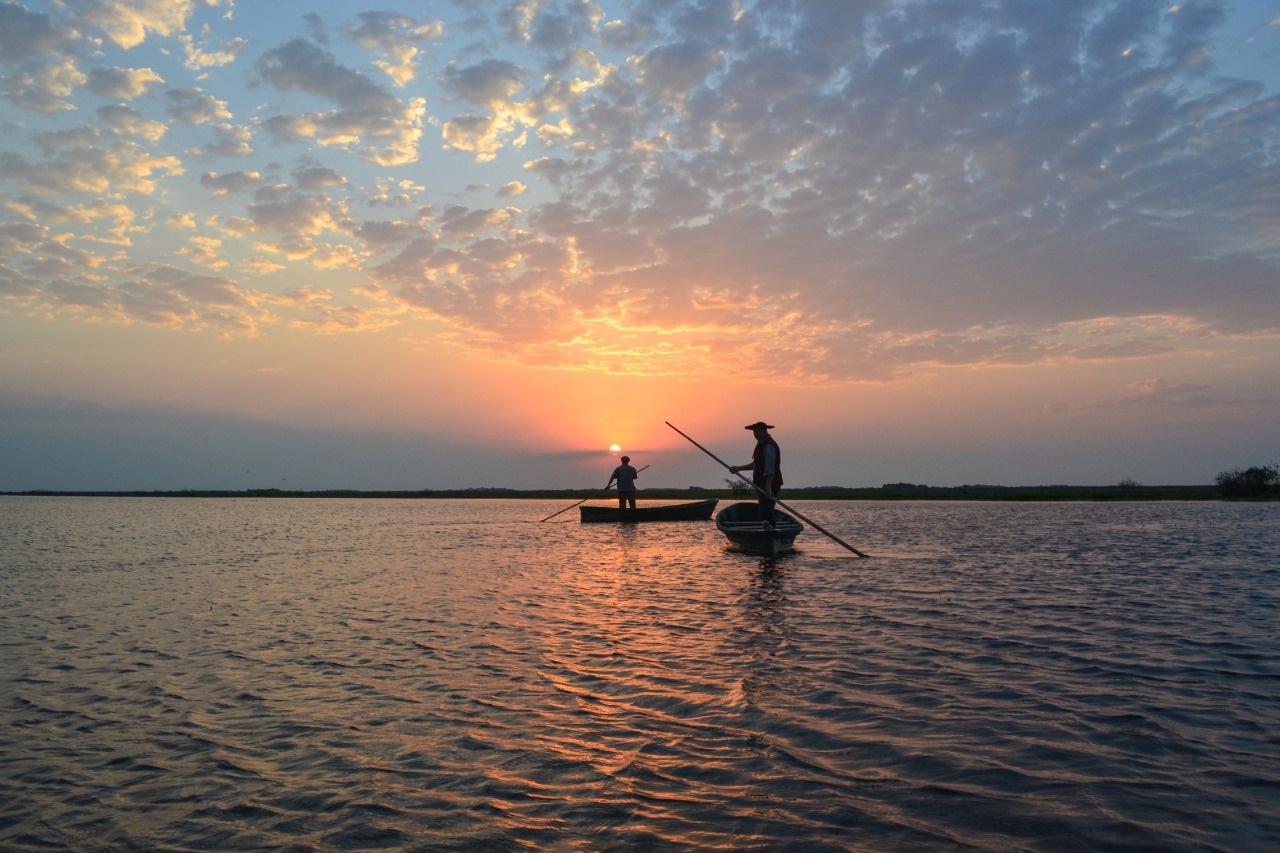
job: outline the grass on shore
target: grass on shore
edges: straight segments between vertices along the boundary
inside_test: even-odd
[[[1016,486],[970,485],[955,487],[937,487],[909,484],[897,484],[878,487],[816,487],[785,489],[782,498],[788,501],[815,500],[841,500],[938,501],[961,500],[1003,501],[1119,501],[1218,500],[1224,499],[1215,485],[1166,486],[1117,485],[1113,486]],[[611,499],[614,493],[585,489],[523,490],[491,487],[460,489],[430,489],[406,491],[328,490],[317,491],[269,489],[226,490],[82,491],[37,490],[0,493],[13,496],[212,497],[297,498],[392,498],[396,499],[445,498],[553,499],[571,501],[596,496],[601,500]],[[692,487],[683,489],[640,489],[637,496],[641,500],[698,500],[712,498],[724,500],[750,500],[754,497],[744,491]],[[1280,495],[1274,493],[1261,499],[1278,500]]]

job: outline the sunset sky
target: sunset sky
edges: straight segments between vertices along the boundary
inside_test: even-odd
[[[1218,471],[1280,459],[1280,9],[1274,0],[1155,2],[1144,0],[435,0],[385,3],[203,0],[0,0],[0,490],[603,487],[622,447],[650,486],[720,486],[729,474],[666,426],[669,420],[733,465],[750,460],[752,421],[774,423],[789,485],[1210,483]]]

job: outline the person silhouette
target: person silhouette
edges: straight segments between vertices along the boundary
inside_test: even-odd
[[[752,462],[741,466],[733,466],[729,469],[734,473],[749,469],[752,471],[752,482],[756,486],[761,520],[767,527],[774,527],[774,507],[783,482],[781,467],[781,452],[778,443],[767,431],[775,427],[762,421],[745,426],[745,429],[752,430],[757,442],[753,452]]]
[[[636,509],[636,492],[635,481],[638,476],[638,471],[630,464],[630,457],[625,455],[621,457],[621,464],[615,468],[610,477],[610,484],[617,480],[619,508],[624,509]],[[608,483],[606,489],[610,487]]]

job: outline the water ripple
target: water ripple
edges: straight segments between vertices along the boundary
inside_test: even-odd
[[[0,846],[6,850],[783,850],[1271,850],[1280,847],[1280,673],[1276,652],[1278,509],[1275,504],[814,504],[809,513],[875,556],[863,562],[808,530],[796,554],[764,561],[728,549],[711,524],[599,525],[535,522],[549,511],[541,502],[64,499],[4,499],[5,557],[0,582],[1,709]]]

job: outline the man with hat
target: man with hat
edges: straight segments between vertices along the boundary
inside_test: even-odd
[[[780,466],[781,454],[779,445],[767,431],[775,427],[759,421],[744,428],[753,431],[757,443],[753,452],[753,458],[750,464],[730,467],[731,472],[735,473],[747,469],[752,469],[752,482],[756,486],[761,518],[766,526],[774,527],[774,508],[777,496],[783,483],[783,479]]]

